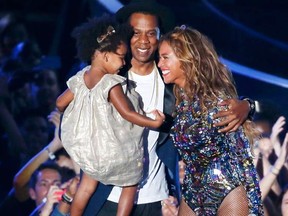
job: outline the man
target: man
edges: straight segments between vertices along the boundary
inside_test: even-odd
[[[55,187],[53,191],[58,191],[60,190],[61,182],[61,173],[60,168],[56,163],[52,162],[44,162],[35,170],[30,179],[29,184],[29,194],[31,199],[35,201],[36,207],[37,211],[38,210],[42,209],[47,200],[47,197],[51,187]],[[32,213],[37,215],[37,213],[35,209]],[[49,209],[50,213],[52,210],[52,205]]]
[[[36,206],[37,211],[34,213],[38,213],[38,208],[40,209],[44,204],[43,200],[47,200],[46,197],[49,190],[53,187],[57,190],[61,184],[62,177],[61,176],[61,172],[59,167],[56,163],[52,162],[44,162],[34,171],[29,180],[29,187],[27,192],[23,188],[22,190],[23,196],[17,196],[17,191],[11,190],[9,194],[6,198],[2,204],[0,209],[4,212],[9,212],[10,215],[16,215],[14,216],[23,215],[30,215],[34,211]],[[30,198],[25,199],[27,193],[28,193]]]
[[[177,215],[177,209],[174,202],[166,202],[171,194],[179,200],[179,188],[178,169],[176,166],[178,163],[177,153],[169,136],[169,131],[172,121],[171,115],[173,111],[175,101],[171,85],[164,85],[160,71],[156,65],[156,53],[161,30],[164,32],[170,30],[174,25],[172,13],[165,7],[152,0],[135,0],[123,7],[116,13],[116,17],[120,22],[124,22],[128,21],[135,31],[130,42],[132,58],[131,65],[127,64],[127,68],[123,69],[123,75],[136,83],[136,90],[141,96],[143,101],[144,109],[148,116],[150,111],[157,108],[166,114],[166,121],[158,131],[149,130],[145,130],[143,138],[144,144],[144,173],[143,178],[139,185],[132,214],[136,216],[142,215],[157,216],[162,215],[162,203],[164,208],[171,208],[171,214]],[[116,216],[117,211],[117,204],[122,190],[118,187],[99,185],[86,208],[84,215]],[[249,110],[248,103],[234,100],[225,102],[229,103],[230,111],[221,113],[217,116],[226,116],[226,121],[221,123],[224,125],[230,123],[225,129],[227,131],[238,127],[247,117]]]

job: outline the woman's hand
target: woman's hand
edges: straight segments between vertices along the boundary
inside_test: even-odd
[[[248,102],[245,100],[232,99],[229,99],[222,101],[217,105],[223,106],[227,106],[228,110],[224,111],[220,111],[212,117],[215,119],[217,118],[221,118],[225,119],[219,122],[215,123],[215,126],[226,126],[218,131],[221,132],[231,132],[235,131],[244,123],[247,118],[250,111],[250,107]]]
[[[176,198],[172,196],[169,196],[169,198],[161,201],[162,209],[162,215],[165,216],[177,216],[178,214],[179,206]]]

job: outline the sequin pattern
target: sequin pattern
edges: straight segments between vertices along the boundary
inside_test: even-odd
[[[254,166],[249,143],[241,127],[237,132],[227,133],[219,133],[217,128],[213,126],[213,121],[212,116],[219,111],[220,108],[215,106],[206,113],[201,113],[198,99],[192,103],[188,103],[185,99],[176,107],[176,116],[174,124],[171,131],[171,136],[180,155],[186,165],[185,176],[182,187],[182,195],[185,201],[193,210],[198,215],[216,215],[218,208],[225,197],[228,193],[239,185],[243,185],[246,191],[249,202],[249,210],[251,215],[264,215],[262,206],[258,175]]]

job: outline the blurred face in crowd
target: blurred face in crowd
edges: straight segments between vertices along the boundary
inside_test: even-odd
[[[35,80],[37,100],[40,106],[44,108],[47,106],[55,106],[55,102],[60,92],[60,89],[57,76],[56,77],[56,72],[52,70],[44,70],[40,72],[39,73]]]
[[[39,152],[43,147],[45,145],[49,142],[49,133],[48,124],[47,120],[43,117],[39,115],[40,116],[28,116],[24,121],[22,126],[21,127],[21,131],[26,143],[27,147],[28,147],[29,155],[32,156]]]
[[[35,187],[36,188],[30,188],[29,192],[31,199],[35,200],[37,206],[39,205],[46,196],[49,190],[50,186],[54,185],[60,187],[61,185],[61,176],[59,172],[53,169],[47,168],[42,170],[38,173],[37,180]]]
[[[284,194],[283,199],[282,197],[281,210],[283,216],[288,216],[288,188]]]

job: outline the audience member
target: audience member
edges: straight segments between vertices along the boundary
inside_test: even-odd
[[[61,174],[60,167],[56,163],[52,162],[45,162],[38,167],[33,173],[29,181],[29,194],[31,199],[35,201],[37,212],[39,213],[43,210],[50,211],[48,215],[52,212],[53,208],[53,204],[59,202],[59,193],[61,198],[62,193],[62,189],[60,187],[62,182],[61,178]],[[35,212],[32,208],[31,213]],[[45,205],[46,209],[43,209]]]
[[[54,209],[50,216],[70,216],[71,205],[78,188],[78,183],[80,182],[80,178],[78,176],[74,178],[73,178],[70,184],[66,187],[65,196],[60,200],[58,204]]]
[[[9,60],[11,57],[13,50],[18,43],[26,41],[29,37],[29,33],[27,29],[27,28],[21,20],[20,22],[18,18],[15,14],[9,13],[11,14],[7,14],[7,16],[2,17],[2,20],[6,18],[6,22],[0,22],[5,24],[4,25],[0,27],[0,68],[5,62],[5,61]]]
[[[18,69],[11,73],[10,77],[8,81],[8,88],[10,99],[8,104],[7,105],[10,109],[10,111],[14,118],[16,122],[17,122],[23,118],[24,118],[25,114],[25,113],[29,113],[31,110],[35,109],[36,104],[36,100],[33,86],[34,72],[30,69],[31,70]]]
[[[46,116],[55,109],[56,105],[56,100],[60,93],[60,89],[59,80],[57,74],[57,70],[53,69],[45,68],[41,68],[39,69],[35,69],[34,74],[35,72],[34,86],[35,84],[35,91],[37,106],[36,104],[37,109],[41,112],[43,116]]]
[[[60,168],[56,163],[52,162],[45,162],[38,166],[29,178],[29,182],[23,194],[19,194],[16,188],[11,190],[9,194],[1,204],[0,208],[2,212],[9,212],[10,215],[17,216],[28,215],[39,205],[44,201],[47,194],[51,185],[55,185],[60,186],[61,184],[61,179]]]
[[[281,200],[281,196],[285,187],[281,187],[277,181],[277,177],[278,179],[281,169],[283,169],[284,164],[287,164],[288,154],[288,133],[286,133],[286,135],[282,145],[280,151],[281,152],[275,163],[269,168],[269,172],[264,175],[261,179],[260,183],[260,187],[262,194],[262,199],[264,202],[264,208],[265,216],[271,215],[275,216],[280,215],[280,209],[277,208],[279,200]]]
[[[72,160],[70,156],[65,149],[66,148],[61,148],[54,153],[55,157],[55,162],[61,167],[66,167],[72,170],[78,175],[80,175],[80,169],[79,165],[76,164],[75,161]]]
[[[47,216],[51,215],[55,208],[57,204],[61,202],[61,199],[64,203],[65,202],[65,198],[69,197],[69,199],[73,199],[76,192],[76,187],[79,181],[80,177],[76,175],[76,174],[73,169],[72,169],[65,167],[59,167],[59,169],[61,177],[61,185],[60,187],[53,185],[49,188],[49,190],[42,203],[36,207],[30,215],[31,216],[35,216],[39,215],[43,216],[47,215]],[[54,211],[58,212],[57,210]],[[70,190],[73,189],[72,191]],[[65,196],[64,198],[62,197]]]
[[[27,69],[31,69],[37,67],[41,62],[43,58],[43,55],[38,43],[37,42],[37,41],[30,39],[26,39],[28,40],[22,41],[15,46],[12,53],[11,59],[20,64],[22,68]]]
[[[288,216],[288,183],[287,183],[283,190],[281,195],[280,198],[280,206],[281,216]]]
[[[59,138],[59,132],[58,134],[59,129],[60,115],[58,111],[54,111],[48,116],[48,120],[55,125],[55,129],[54,136],[53,140],[32,158],[22,167],[14,177],[13,186],[9,193],[5,198],[1,205],[1,211],[8,211],[12,213],[15,211],[18,211],[18,209],[13,208],[13,205],[22,206],[24,208],[18,207],[23,210],[27,206],[31,205],[31,201],[29,198],[28,187],[28,183],[30,178],[32,174],[41,164],[50,159],[54,159],[55,157],[53,153],[62,148],[62,144]],[[8,185],[7,183],[6,187],[10,187],[11,183]],[[19,215],[17,212],[12,215]],[[33,201],[32,204],[33,207]]]
[[[254,158],[254,163],[257,168],[257,171],[261,179],[260,183],[260,187],[262,192],[262,198],[264,205],[265,215],[279,215],[280,213],[277,208],[277,202],[279,197],[282,192],[284,185],[288,183],[287,156],[287,146],[288,138],[287,134],[281,146],[281,142],[280,133],[284,131],[285,119],[283,116],[280,116],[274,124],[275,125],[271,125],[266,129],[271,133],[263,133],[263,137],[258,141],[255,149],[254,150],[255,160]],[[263,124],[259,125],[257,121],[258,127],[260,130]]]
[[[49,142],[49,129],[48,124],[47,117],[44,118],[41,114],[36,111],[38,110],[32,110],[28,112],[30,113],[22,113],[26,116],[18,122],[18,125],[22,136],[27,147],[26,151],[22,152],[21,162],[21,166],[22,166],[27,162],[35,155]],[[55,126],[53,125],[53,129],[55,129]]]

